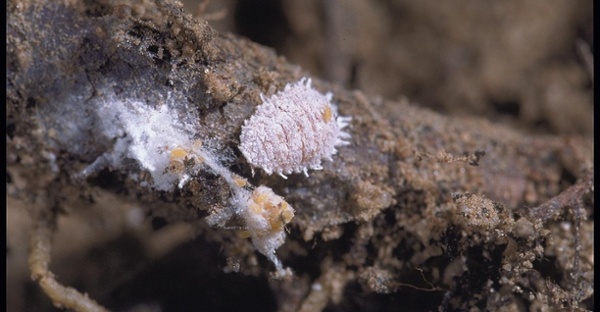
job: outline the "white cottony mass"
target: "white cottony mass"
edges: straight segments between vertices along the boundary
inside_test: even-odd
[[[137,170],[131,164],[131,160],[135,160],[141,169],[150,174],[151,180],[141,180],[140,184],[163,191],[173,191],[176,185],[181,189],[190,181],[196,178],[201,170],[208,170],[221,177],[229,185],[232,194],[229,207],[225,207],[207,217],[208,225],[226,227],[228,221],[235,217],[244,221],[242,227],[246,236],[251,238],[253,246],[272,261],[276,268],[275,277],[281,277],[291,274],[291,269],[283,267],[275,252],[285,241],[286,234],[285,227],[294,217],[294,209],[284,199],[273,192],[269,187],[263,186],[254,187],[244,178],[233,173],[221,161],[226,158],[210,148],[194,137],[194,129],[201,126],[195,123],[198,118],[190,118],[187,122],[181,119],[177,113],[166,104],[160,106],[156,109],[142,101],[129,99],[121,100],[114,99],[98,104],[96,113],[102,118],[101,129],[107,137],[113,139],[115,143],[112,150],[101,156],[92,164],[82,171],[82,176],[86,176],[107,166],[117,168]]]

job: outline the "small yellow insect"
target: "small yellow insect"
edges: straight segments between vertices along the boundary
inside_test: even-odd
[[[268,223],[268,227],[260,229],[267,232],[265,234],[280,232],[283,231],[285,225],[293,219],[294,215],[294,209],[281,197],[273,193],[271,189],[261,186],[254,190],[251,196],[251,201],[249,205],[249,212],[255,215],[264,218]]]
[[[185,169],[187,161],[192,160],[197,164],[204,162],[204,158],[201,156],[196,154],[189,149],[185,148],[181,146],[177,146],[171,150],[170,155],[169,164],[166,169],[175,173],[183,173]],[[200,140],[196,140],[192,146],[194,149],[198,149],[202,144]]]

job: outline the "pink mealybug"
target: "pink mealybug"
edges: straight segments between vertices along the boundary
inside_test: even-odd
[[[336,147],[348,144],[349,134],[343,131],[351,119],[350,117],[342,117],[337,115],[337,107],[331,103],[332,93],[323,94],[312,88],[310,78],[303,78],[295,83],[286,85],[284,89],[268,98],[261,97],[263,103],[257,107],[256,112],[243,124],[240,139],[240,149],[243,155],[253,168],[261,168],[268,174],[276,173],[285,178],[285,174],[298,173],[302,172],[308,177],[308,169],[318,170],[322,168],[321,163],[322,159],[332,160],[332,156],[337,152]]]

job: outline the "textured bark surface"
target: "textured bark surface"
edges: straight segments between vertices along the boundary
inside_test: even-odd
[[[270,95],[309,74],[271,49],[232,34],[218,32],[201,19],[193,19],[179,3],[142,1],[126,5],[111,1],[12,1],[7,4],[7,160],[8,244],[7,261],[9,310],[47,310],[52,303],[28,277],[26,254],[28,232],[49,230],[53,233],[50,269],[62,285],[73,287],[110,310],[178,311],[185,310],[374,310],[449,310],[473,308],[492,310],[524,311],[547,307],[579,307],[593,310],[593,146],[587,120],[577,120],[582,114],[567,115],[568,122],[552,128],[558,135],[534,134],[476,117],[443,115],[418,106],[405,98],[395,102],[366,94],[339,80],[349,76],[345,63],[326,70],[333,83],[313,77],[314,88],[331,93],[341,115],[353,118],[346,131],[351,134],[350,145],[340,147],[332,162],[324,161],[323,170],[291,175],[287,180],[259,172],[251,178],[251,169],[238,149],[241,126],[260,103],[260,94]],[[222,178],[209,171],[200,171],[180,189],[160,192],[142,185],[149,178],[133,160],[126,168],[105,168],[83,178],[80,173],[102,155],[115,149],[115,140],[101,131],[102,117],[96,106],[116,98],[135,98],[153,108],[168,104],[184,119],[194,116],[195,136],[223,155],[223,163],[234,173],[247,178],[254,185],[268,185],[296,209],[285,244],[276,252],[283,263],[294,271],[293,279],[269,280],[273,267],[240,233],[235,219],[227,229],[208,227],[203,218],[230,206],[231,191]],[[333,38],[349,30],[338,25],[321,36]],[[49,289],[54,305],[67,304],[54,297]],[[302,24],[290,15],[290,26]],[[385,94],[387,89],[373,89],[369,92]],[[475,86],[475,95],[486,93]],[[344,43],[331,38],[327,44]],[[339,12],[327,7],[324,12]]]

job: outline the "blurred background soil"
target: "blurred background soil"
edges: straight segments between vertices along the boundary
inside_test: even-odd
[[[593,118],[591,66],[586,61],[588,51],[593,48],[593,26],[592,1],[495,1],[367,1],[280,1],[258,0],[254,1],[211,1],[203,11],[210,14],[220,13],[221,18],[209,23],[218,31],[236,33],[273,48],[291,62],[300,65],[314,75],[342,85],[350,89],[359,89],[369,95],[395,100],[406,97],[419,104],[449,115],[476,115],[533,133],[593,135]],[[198,3],[186,0],[185,5],[189,11],[198,13]]]
[[[299,65],[313,76],[353,89],[361,90],[368,96],[399,101],[406,100],[448,116],[481,117],[525,134],[593,138],[593,1],[380,1],[340,0],[324,1],[214,0],[209,2],[184,1],[185,10],[204,19],[220,33],[233,33],[270,47],[290,62]],[[203,225],[173,222],[163,215],[146,218],[140,208],[107,193],[97,193],[86,209],[69,209],[59,217],[52,257],[53,271],[63,283],[81,290],[99,288],[110,292],[98,294],[100,298],[109,298],[114,309],[132,311],[184,311],[295,310],[301,305],[306,311],[393,310],[429,311],[441,306],[460,307],[444,296],[444,289],[436,289],[426,282],[430,279],[448,282],[463,273],[460,261],[444,261],[438,272],[429,272],[426,279],[417,273],[403,278],[420,282],[416,288],[403,289],[401,297],[392,295],[402,286],[390,282],[390,272],[372,267],[360,271],[337,267],[325,261],[305,264],[305,274],[285,291],[285,296],[272,295],[281,286],[255,271],[233,274],[239,270],[238,258],[221,258],[219,242],[228,238],[213,239],[202,229]],[[32,280],[27,265],[28,234],[31,224],[28,208],[10,195],[28,183],[9,173],[7,182],[7,311],[58,311]],[[370,230],[351,223],[343,229],[334,225],[323,232],[324,246],[350,255],[382,250],[366,243],[361,250],[348,251],[350,241],[360,240],[361,232],[352,237],[348,233]],[[555,222],[548,227],[557,234],[556,248],[546,253],[550,260],[541,260],[533,265],[559,284],[563,273],[555,262],[561,263],[561,246],[568,245],[572,238],[568,228],[573,223]],[[583,252],[593,266],[593,222],[581,226]],[[500,266],[492,261],[499,258],[485,250],[468,250],[469,257],[493,268]],[[311,249],[310,242],[293,241],[284,251],[301,254]],[[537,310],[535,300],[529,307],[520,302],[512,302],[504,308],[513,311]],[[329,291],[324,300],[308,287],[316,280]],[[238,254],[250,254],[244,263],[260,262],[247,245],[239,247]],[[592,297],[579,305],[586,309],[595,309]],[[374,228],[385,227],[389,214],[374,224]],[[445,239],[450,246],[456,233],[449,231]],[[352,305],[339,303],[355,295]],[[192,239],[200,232],[208,236],[202,239]],[[457,202],[480,199],[458,197]],[[524,224],[525,237],[532,225]],[[295,227],[290,235],[302,236]],[[479,206],[492,205],[483,198]],[[567,180],[574,184],[577,177],[572,175]],[[422,253],[439,254],[433,248]],[[472,288],[484,285],[463,283]]]

